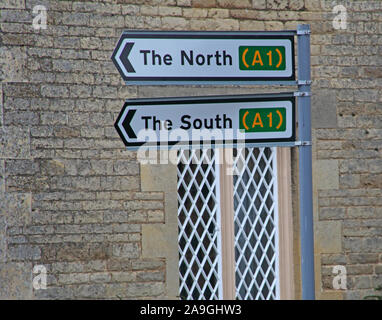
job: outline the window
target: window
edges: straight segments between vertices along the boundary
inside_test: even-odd
[[[280,299],[280,287],[286,286],[280,281],[279,240],[279,219],[278,160],[285,150],[281,151],[279,156],[276,148],[241,148],[243,149],[207,150],[183,150],[178,152],[178,231],[179,251],[180,299]],[[225,162],[219,166],[219,160],[225,156]],[[283,197],[284,205],[288,202],[288,197]],[[235,174],[226,175],[227,169]],[[284,238],[287,232],[281,230]],[[285,251],[282,256],[285,261]],[[287,268],[289,273],[292,268]],[[287,241],[288,246],[292,243]]]

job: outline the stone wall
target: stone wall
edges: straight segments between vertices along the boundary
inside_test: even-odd
[[[295,29],[298,23],[311,23],[313,95],[314,197],[317,297],[355,299],[374,293],[373,288],[382,284],[382,113],[381,109],[382,57],[382,3],[378,1],[346,2],[260,0],[119,0],[79,2],[75,1],[1,0],[0,37],[0,298],[62,299],[69,298],[176,298],[177,280],[172,275],[177,269],[176,239],[167,237],[164,225],[170,225],[176,235],[176,198],[171,185],[167,186],[165,176],[176,182],[174,167],[139,166],[136,153],[126,151],[113,126],[115,120],[126,98],[180,95],[254,93],[254,87],[150,87],[126,86],[109,58],[123,29],[176,30],[274,30]],[[36,290],[32,288],[33,266],[43,264],[48,270],[48,289]],[[347,29],[333,29],[333,6],[341,3],[347,10]],[[347,290],[333,290],[334,265],[345,265],[347,272]],[[32,25],[35,5],[44,5],[47,9],[47,29],[35,30]],[[295,205],[295,230],[298,230],[298,213]],[[297,285],[296,298],[301,296]]]

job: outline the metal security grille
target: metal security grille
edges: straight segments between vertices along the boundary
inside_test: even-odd
[[[220,229],[220,218],[219,193],[216,188],[219,184],[219,174],[216,159],[219,153],[212,150],[180,150],[178,154],[178,164],[177,169],[178,181],[177,185],[178,191],[178,230],[180,283],[180,299],[205,300],[222,299],[221,283],[221,246]]]
[[[238,299],[262,300],[275,299],[279,298],[278,279],[278,260],[277,207],[277,183],[276,148],[244,148],[234,150],[234,211],[236,276],[236,295]]]
[[[278,270],[278,248],[277,183],[276,148],[244,148],[234,150],[233,177],[234,205],[235,259],[236,293],[237,299],[279,299]],[[178,152],[178,226],[180,285],[180,299],[222,299],[222,267],[220,221],[220,194],[218,157],[220,152],[211,150],[183,150]]]

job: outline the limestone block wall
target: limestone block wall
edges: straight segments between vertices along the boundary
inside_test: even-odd
[[[242,87],[154,87],[126,86],[109,58],[123,29],[175,30],[280,30],[295,29],[298,23],[311,23],[313,95],[312,99],[315,241],[317,298],[361,299],[382,283],[382,87],[382,5],[380,1],[338,2],[313,0],[120,0],[86,1],[0,0],[0,299],[35,299],[98,298],[102,299],[177,298],[176,174],[174,165],[139,165],[136,152],[126,151],[113,126],[115,120],[126,98],[191,95],[250,93],[272,91],[266,88]],[[298,232],[298,199],[294,197],[294,230],[295,242],[296,298],[300,298]],[[45,265],[49,279],[47,289],[35,290],[32,285],[35,265]],[[347,290],[333,289],[333,268],[337,265],[345,265],[347,272]],[[338,4],[344,5],[347,15],[347,29],[334,29],[332,8]],[[34,30],[32,23],[37,14],[32,12],[36,5],[44,5],[47,15],[47,29]],[[292,167],[295,182],[298,173],[296,163],[298,154],[293,152]]]

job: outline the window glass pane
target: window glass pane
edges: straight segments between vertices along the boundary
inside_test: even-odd
[[[196,300],[213,299],[221,299],[220,271],[221,267],[220,247],[219,220],[219,204],[217,192],[218,186],[218,167],[215,160],[215,152],[211,150],[180,150],[178,154],[177,176],[178,196],[178,230],[179,252],[180,290],[180,298]]]
[[[236,295],[238,299],[258,300],[278,298],[277,288],[277,195],[275,190],[276,180],[276,165],[275,148],[243,148],[234,150],[234,208],[235,248],[236,276]]]

